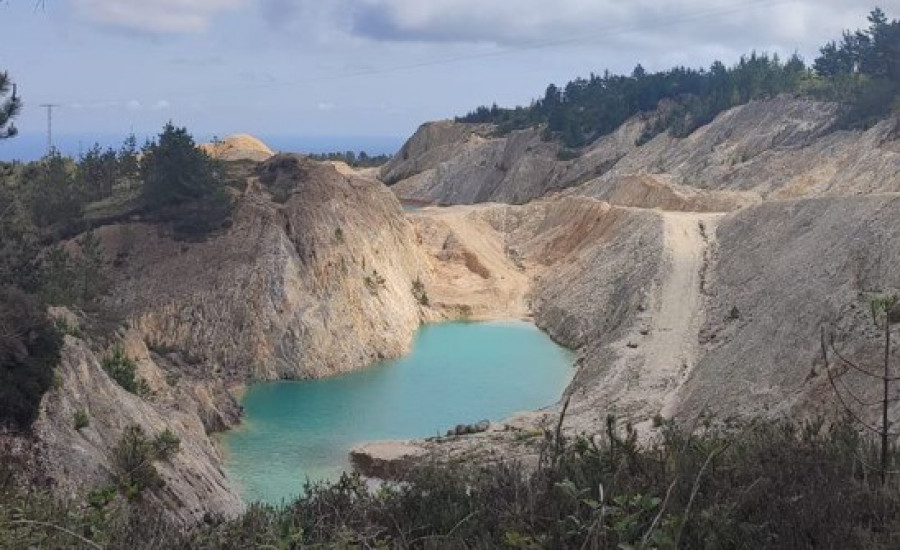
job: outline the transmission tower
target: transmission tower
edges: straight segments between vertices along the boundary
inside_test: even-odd
[[[52,113],[54,108],[59,107],[59,105],[55,104],[43,104],[39,106],[47,108],[47,150],[48,154],[53,151],[52,128]]]

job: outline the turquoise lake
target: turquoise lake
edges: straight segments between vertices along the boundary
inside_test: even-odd
[[[429,437],[442,433],[459,423],[473,423],[483,419],[498,421],[516,412],[555,405],[573,374],[574,354],[551,341],[549,337],[531,324],[522,322],[488,322],[484,323],[446,323],[424,326],[418,331],[411,352],[400,359],[387,361],[357,372],[333,378],[311,381],[260,383],[249,388],[242,400],[246,413],[241,427],[222,436],[227,455],[226,470],[239,485],[245,500],[277,503],[300,494],[305,480],[333,479],[349,468],[348,453],[352,447],[365,441]]]

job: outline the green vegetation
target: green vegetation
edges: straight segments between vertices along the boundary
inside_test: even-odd
[[[84,310],[94,310],[107,288],[107,270],[118,266],[127,259],[128,247],[109,263],[99,238],[91,229],[137,215],[146,219],[169,223],[178,238],[199,239],[227,224],[232,204],[225,189],[230,173],[193,146],[193,140],[186,130],[167,124],[157,141],[150,142],[139,152],[134,135],[127,138],[118,150],[100,148],[97,144],[78,159],[65,158],[55,149],[41,160],[24,164],[0,162],[0,425],[26,431],[35,419],[42,394],[52,386],[61,345],[60,331],[80,338],[81,332],[64,321],[50,322],[45,315],[46,305],[61,305]],[[116,381],[127,390],[141,395],[147,391],[146,382],[134,376],[134,363],[124,357],[114,357],[104,365]],[[19,98],[2,100],[10,86],[6,73],[0,73],[0,137],[11,137],[10,119],[18,112]]]
[[[80,409],[74,413],[73,418],[73,422],[75,430],[80,430],[89,426],[89,418],[87,413],[84,410]]]
[[[417,278],[412,285],[412,293],[414,297],[419,304],[423,306],[429,306],[429,301],[427,293],[425,287],[420,278]]]
[[[402,482],[371,489],[361,477],[347,474],[334,483],[308,484],[304,496],[282,506],[253,505],[235,520],[210,519],[188,531],[165,525],[147,500],[137,514],[113,505],[113,496],[106,487],[92,493],[88,505],[61,502],[0,487],[0,547],[68,548],[77,543],[70,532],[113,548],[131,539],[130,548],[581,548],[729,549],[740,548],[794,549],[798,548],[895,549],[900,533],[900,488],[895,477],[883,488],[867,464],[877,462],[878,447],[848,424],[761,422],[741,426],[682,429],[664,424],[661,440],[647,447],[637,446],[634,432],[610,419],[603,437],[565,439],[547,432],[538,467],[529,470],[512,461],[478,467],[464,464],[427,465],[410,472]],[[141,491],[161,483],[152,462],[161,459],[140,427],[129,427],[115,451],[122,493],[138,501]],[[891,448],[892,465],[900,459],[900,453]]]
[[[110,354],[104,357],[102,361],[102,367],[113,380],[120,386],[128,392],[141,396],[146,395],[150,393],[149,388],[145,380],[136,375],[137,366],[134,360],[127,356],[123,347],[119,346],[115,346]]]
[[[391,160],[392,155],[383,154],[379,155],[370,155],[361,150],[358,154],[352,151],[336,152],[320,154],[308,154],[309,158],[319,161],[337,161],[346,163],[350,166],[360,168],[381,166]]]
[[[143,429],[137,425],[132,425],[127,427],[113,451],[113,458],[117,473],[117,481],[119,489],[129,500],[137,499],[146,490],[160,487],[164,484],[154,465],[154,461],[167,461],[180,450],[180,440],[169,430],[160,433],[152,440],[147,437]]]
[[[104,291],[106,283],[105,276],[102,270],[103,266],[102,248],[98,239],[92,232],[87,232],[76,240],[79,249],[77,254],[72,254],[61,246],[54,246],[48,249],[44,255],[40,267],[41,286],[40,293],[47,303],[55,305],[83,305],[91,302]]]
[[[0,425],[23,430],[28,429],[36,418],[42,395],[53,386],[54,369],[58,362],[61,345],[61,336],[46,314],[43,306],[39,299],[11,286],[0,286]]]
[[[892,111],[900,89],[900,20],[889,21],[883,11],[876,9],[869,17],[870,26],[867,30],[845,33],[841,44],[831,42],[822,48],[812,71],[796,54],[784,62],[774,55],[752,53],[730,68],[717,60],[709,69],[674,68],[668,71],[649,73],[639,64],[629,76],[606,73],[573,80],[561,88],[551,84],[542,97],[527,107],[505,108],[483,106],[456,120],[464,122],[490,122],[498,125],[500,133],[542,125],[546,128],[546,138],[558,138],[568,149],[581,147],[613,131],[628,119],[641,113],[656,113],[637,143],[641,145],[666,130],[674,137],[685,137],[726,109],[752,101],[786,93],[842,102],[845,106],[840,125],[848,127],[867,126]],[[571,153],[562,153],[567,160]]]
[[[203,150],[197,148],[192,136],[183,128],[176,127],[170,122],[164,128],[157,141],[153,141],[145,147],[140,166],[140,175],[143,183],[142,194],[144,204],[156,220],[172,222],[176,235],[189,239],[198,239],[223,226],[231,213],[231,201],[220,180],[216,164]]]

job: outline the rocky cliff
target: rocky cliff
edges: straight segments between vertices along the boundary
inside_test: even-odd
[[[135,220],[96,229],[111,274],[100,321],[107,323],[106,336],[88,341],[70,336],[66,339],[56,387],[46,395],[31,440],[14,443],[30,455],[33,476],[47,480],[60,494],[75,495],[111,485],[117,473],[112,452],[127,426],[138,425],[151,437],[168,428],[182,441],[181,449],[171,460],[156,463],[165,485],[141,498],[162,503],[180,522],[191,523],[207,514],[232,516],[242,508],[236,489],[221,469],[221,453],[211,435],[239,422],[240,409],[230,390],[258,380],[321,377],[364,367],[379,359],[404,354],[421,319],[438,315],[424,310],[413,290],[414,281],[430,286],[427,258],[418,248],[415,233],[396,198],[379,182],[336,170],[335,166],[289,155],[275,157],[257,168],[258,175],[235,194],[230,226],[198,242],[181,241],[167,226]],[[148,386],[139,396],[120,387],[100,365],[117,345],[137,364],[137,374]],[[75,413],[87,415],[88,425],[76,430]]]
[[[377,182],[339,173],[333,166],[290,156],[277,156],[262,166],[262,178],[253,179],[238,198],[230,229],[201,243],[178,242],[155,225],[137,224],[110,226],[97,231],[107,252],[119,260],[107,305],[122,313],[152,348],[189,350],[208,375],[234,381],[317,377],[357,369],[383,357],[395,357],[405,351],[420,320],[419,306],[411,290],[414,280],[428,276],[413,233],[395,197]]]
[[[731,109],[684,139],[659,135],[639,147],[634,140],[650,120],[635,119],[567,161],[548,143],[525,150],[503,167],[539,162],[544,168],[505,180],[498,151],[509,149],[524,133],[499,138],[480,126],[454,156],[448,143],[415,174],[392,185],[397,195],[442,204],[493,200],[512,203],[543,197],[520,206],[490,204],[421,210],[410,215],[420,232],[431,233],[439,223],[449,235],[425,240],[439,264],[450,257],[433,243],[448,242],[476,257],[455,265],[489,265],[487,246],[470,247],[465,225],[476,227],[479,243],[492,239],[518,277],[500,276],[494,295],[516,287],[535,322],[560,342],[579,350],[578,371],[566,395],[571,399],[564,426],[570,431],[591,433],[602,429],[607,413],[634,423],[642,436],[650,436],[659,417],[689,422],[706,413],[724,421],[733,417],[834,415],[843,412],[828,381],[820,345],[821,328],[835,335],[838,350],[866,365],[878,364],[879,337],[866,302],[872,293],[897,291],[897,202],[900,189],[900,119],[890,118],[865,131],[835,131],[835,105],[781,97]],[[379,464],[381,449],[404,456],[484,457],[506,452],[522,457],[521,439],[535,427],[553,428],[554,413],[521,416],[476,436],[452,436],[423,443],[358,449],[357,454]],[[848,376],[844,381],[857,398],[876,402],[876,387],[862,376]],[[440,138],[414,135],[410,151],[423,149]],[[463,288],[477,287],[478,279],[471,276]],[[428,131],[456,126],[446,122]],[[856,411],[866,418],[877,411]]]
[[[70,336],[66,339],[58,372],[58,384],[44,398],[39,419],[34,428],[36,469],[49,479],[57,493],[74,496],[116,485],[117,476],[122,474],[113,457],[113,451],[128,426],[138,425],[151,438],[167,429],[181,439],[180,450],[169,460],[154,463],[164,485],[142,495],[140,504],[155,500],[180,521],[188,524],[201,520],[206,514],[232,516],[239,512],[243,506],[232,483],[221,468],[221,452],[211,438],[210,433],[238,421],[239,408],[222,383],[206,379],[191,379],[174,365],[167,365],[159,356],[155,361],[137,333],[130,332],[122,336],[126,353],[138,363],[138,374],[149,384],[149,393],[142,396],[129,393],[110,378],[102,368],[97,354],[84,341]],[[77,430],[73,420],[77,411],[86,415],[87,425]]]
[[[717,415],[806,414],[837,411],[823,374],[818,337],[821,325],[833,327],[845,352],[866,361],[877,336],[866,325],[865,292],[900,288],[893,269],[900,257],[895,191],[900,191],[900,151],[896,119],[888,119],[864,132],[834,131],[835,106],[784,97],[731,109],[684,139],[662,135],[636,146],[650,119],[635,119],[574,156],[530,129],[498,137],[491,126],[433,123],[423,126],[379,174],[389,189],[363,171],[282,154],[265,162],[244,188],[234,190],[235,206],[230,227],[201,242],[180,241],[164,227],[135,220],[97,230],[115,272],[104,305],[125,322],[119,334],[154,391],[139,399],[113,386],[96,362],[102,351],[68,338],[60,388],[47,395],[38,431],[47,473],[72,492],[109,475],[108,450],[128,422],[153,432],[167,426],[187,442],[176,463],[160,466],[171,488],[155,496],[178,509],[185,521],[204,511],[232,513],[238,501],[218,467],[220,457],[208,434],[234,424],[237,407],[225,388],[259,380],[326,376],[365,366],[378,359],[404,353],[419,322],[455,318],[531,318],[556,340],[579,351],[565,429],[580,432],[600,431],[609,412],[630,420],[647,436],[657,418],[693,419],[706,410]],[[524,446],[536,427],[551,425],[557,410],[522,416],[479,435],[455,436],[407,449],[414,455],[468,456]],[[403,212],[396,196],[452,206]],[[70,424],[74,411],[85,409],[98,421],[79,433]],[[391,465],[374,454],[359,454],[371,463]],[[850,382],[862,395],[869,391],[860,380]]]
[[[468,204],[492,201],[520,204],[562,189],[580,195],[602,198],[616,204],[680,210],[707,211],[730,210],[767,199],[899,191],[900,151],[897,145],[898,119],[891,118],[866,131],[834,131],[838,110],[834,104],[784,97],[734,107],[683,139],[661,134],[639,147],[637,140],[654,119],[652,114],[630,120],[620,128],[580,151],[563,151],[556,143],[543,141],[539,130],[525,130],[498,137],[489,127],[445,122],[423,126],[401,150],[401,154],[382,170],[381,177],[400,197],[442,204]]]

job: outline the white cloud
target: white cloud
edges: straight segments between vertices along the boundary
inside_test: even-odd
[[[143,109],[141,102],[135,99],[133,99],[128,101],[125,106],[129,110],[134,111],[138,111]]]
[[[317,109],[321,111],[330,111],[334,109],[335,108],[335,104],[330,102],[319,102],[317,105]]]
[[[561,40],[582,36],[595,36],[596,40],[611,43],[622,37],[689,35],[694,39],[732,39],[736,36],[763,43],[783,39],[802,41],[813,37],[824,28],[853,26],[871,9],[870,0],[746,0],[724,3],[720,0],[552,0],[347,0],[353,5],[352,26],[354,32],[377,40],[404,41],[488,42],[506,44]]]
[[[156,102],[154,106],[155,111],[156,110],[163,110],[167,109],[171,106],[170,102],[164,99],[161,99]]]
[[[75,5],[82,15],[95,22],[125,29],[156,33],[176,33],[199,32],[206,29],[215,15],[241,7],[247,0],[74,0]]]

